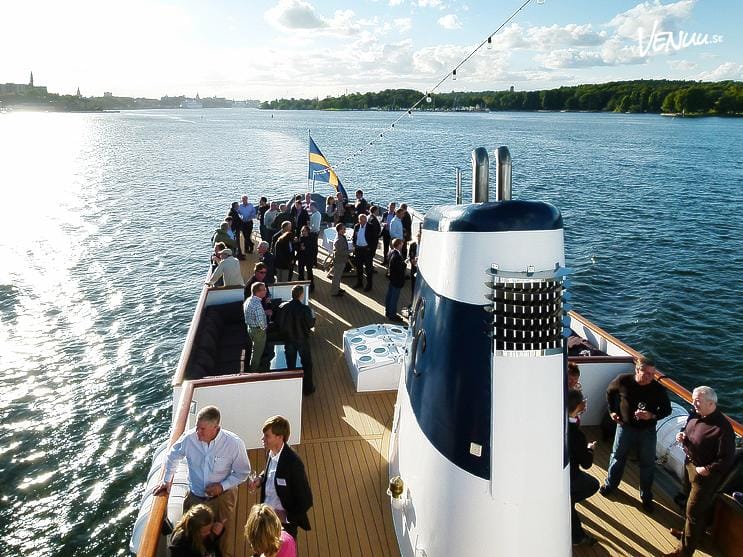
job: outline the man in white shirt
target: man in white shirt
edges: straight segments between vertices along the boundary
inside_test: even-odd
[[[317,267],[318,240],[321,227],[321,222],[322,216],[315,202],[311,202],[309,207],[310,213],[310,218],[309,222],[311,243],[313,247],[313,265]]]
[[[266,468],[250,486],[252,490],[259,485],[261,486],[261,502],[271,506],[280,518],[283,528],[296,539],[299,526],[306,531],[311,529],[306,512],[313,506],[312,494],[303,463],[297,453],[288,446],[290,427],[288,420],[281,416],[273,416],[264,423],[262,441],[268,453]]]
[[[206,406],[199,411],[195,428],[189,429],[172,445],[166,458],[163,481],[154,491],[155,496],[168,494],[178,463],[185,458],[188,464],[189,484],[189,492],[183,503],[184,511],[197,504],[205,504],[211,508],[215,517],[213,532],[220,537],[220,544],[224,557],[228,535],[224,535],[225,527],[229,525],[237,501],[237,486],[247,480],[251,469],[244,443],[238,436],[220,427],[221,415],[219,409],[213,406]]]
[[[253,204],[248,202],[248,195],[243,195],[237,209],[241,223],[241,230],[243,237],[245,249],[247,253],[253,253],[254,244],[252,240],[253,220],[257,217],[257,212]]]
[[[244,286],[244,281],[241,272],[239,260],[232,255],[232,251],[228,248],[219,252],[220,262],[210,277],[205,283],[209,286],[214,286],[219,279],[223,277],[224,286]]]

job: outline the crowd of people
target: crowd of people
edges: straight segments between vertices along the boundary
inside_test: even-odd
[[[588,442],[580,427],[580,416],[587,409],[587,401],[583,396],[578,365],[571,362],[568,366],[568,447],[570,458],[570,481],[572,541],[574,545],[594,545],[598,541],[584,531],[575,504],[599,492],[605,497],[612,497],[619,487],[630,451],[636,451],[640,470],[640,499],[642,508],[648,513],[653,513],[655,508],[652,490],[655,467],[656,441],[656,423],[672,412],[666,389],[655,380],[656,370],[652,362],[642,356],[635,359],[635,372],[618,375],[609,385],[606,393],[609,415],[616,427],[606,480],[601,486],[597,479],[584,471],[592,466],[596,441]],[[685,512],[685,525],[683,530],[671,528],[670,533],[679,539],[679,546],[666,557],[688,557],[694,554],[703,537],[716,493],[728,471],[732,468],[735,451],[735,436],[732,426],[717,407],[717,396],[714,390],[706,385],[694,389],[692,396],[692,409],[683,429],[676,437],[686,453],[685,476],[685,489],[688,494]]]
[[[244,527],[244,536],[254,555],[262,557],[296,557],[298,529],[311,530],[307,512],[313,506],[313,496],[302,460],[289,445],[290,425],[287,419],[279,415],[268,418],[263,425],[262,438],[267,457],[264,470],[257,475],[252,471],[245,445],[237,435],[221,427],[221,414],[218,408],[208,405],[199,411],[195,427],[185,432],[170,449],[166,458],[163,482],[154,489],[155,496],[169,494],[177,465],[185,459],[188,465],[188,491],[183,503],[183,515],[173,529],[168,546],[171,557],[231,557],[232,547],[227,543],[236,507],[238,485],[246,483],[251,493],[260,488],[260,503],[252,506]]]
[[[212,236],[213,251],[211,255],[212,272],[207,282],[210,286],[245,286],[245,299],[251,295],[250,289],[258,274],[245,282],[240,272],[239,260],[254,251],[255,243],[252,236],[254,219],[258,221],[261,240],[257,247],[258,263],[265,265],[265,272],[260,281],[267,285],[292,281],[296,273],[297,281],[310,280],[310,292],[315,288],[314,269],[318,267],[318,239],[324,227],[335,227],[337,239],[333,246],[333,280],[330,294],[337,297],[345,293],[340,287],[342,274],[352,262],[357,273],[354,288],[372,291],[375,272],[374,259],[381,240],[383,265],[388,267],[389,284],[385,302],[385,316],[392,321],[402,321],[398,313],[399,296],[407,276],[407,265],[410,265],[411,296],[415,286],[419,237],[413,242],[412,219],[406,203],[390,203],[385,211],[367,201],[362,190],[357,190],[354,203],[349,203],[340,192],[326,199],[324,210],[320,209],[310,193],[298,195],[289,203],[281,203],[261,197],[257,207],[250,203],[247,195],[242,196],[241,202],[233,202],[224,220]],[[348,227],[352,227],[351,250],[343,243]]]

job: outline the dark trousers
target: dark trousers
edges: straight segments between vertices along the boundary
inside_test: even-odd
[[[308,340],[306,339],[302,342],[297,343],[290,341],[285,342],[285,351],[287,366],[288,369],[294,369],[296,366],[296,357],[298,352],[302,361],[302,367],[304,372],[303,391],[306,392],[314,390],[312,357]]]
[[[243,235],[244,241],[244,246],[247,253],[251,253],[254,248],[254,244],[252,240],[253,222],[252,220],[250,221],[241,223],[241,230]]]
[[[411,301],[413,297],[415,292],[416,281],[418,269],[418,267],[416,266],[411,265],[410,275],[411,291]]]
[[[317,265],[318,249],[318,241],[319,235],[318,233],[310,232],[309,236],[311,241],[312,249],[312,259],[311,264],[315,266]]]
[[[389,251],[391,242],[391,237],[388,228],[382,228],[383,253],[384,263],[386,264],[388,260]]]
[[[687,502],[686,511],[686,520],[681,541],[681,548],[685,555],[691,556],[700,544],[705,532],[710,512],[715,500],[716,493],[722,479],[721,474],[712,472],[707,476],[702,476],[697,473],[695,465],[687,462],[686,469],[691,488]]]
[[[570,491],[571,503],[571,534],[573,543],[577,543],[586,535],[584,531],[578,514],[575,508],[575,504],[590,497],[599,490],[599,480],[579,469],[575,474],[571,475]]]
[[[311,283],[312,288],[314,288],[313,265],[313,260],[310,258],[305,260],[300,259],[298,262],[298,280],[305,280],[305,271],[308,279]]]
[[[373,276],[372,273],[373,268],[372,264],[373,260],[373,251],[368,247],[363,247],[357,246],[354,250],[355,263],[357,274],[357,286],[361,286],[363,283],[363,276],[365,273],[367,281],[366,288],[372,289]]]

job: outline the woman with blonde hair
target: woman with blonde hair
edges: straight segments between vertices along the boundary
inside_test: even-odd
[[[296,557],[296,543],[293,537],[281,528],[280,519],[272,508],[265,504],[257,504],[252,507],[245,526],[245,536],[250,545],[254,555],[262,557]]]
[[[214,532],[214,515],[212,510],[205,505],[199,504],[188,509],[174,528],[168,548],[170,557],[221,557],[216,536]]]

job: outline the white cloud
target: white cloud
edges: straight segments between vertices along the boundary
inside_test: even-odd
[[[630,39],[637,40],[640,33],[643,33],[645,37],[649,36],[656,24],[659,30],[673,32],[677,31],[681,23],[688,19],[697,0],[682,0],[669,4],[663,4],[658,0],[652,2],[644,2],[616,16],[607,25],[613,28],[619,36]]]
[[[459,19],[455,14],[449,14],[438,19],[438,23],[442,28],[450,30],[458,29],[462,27],[461,21]]]
[[[530,47],[540,50],[545,50],[563,47],[592,46],[597,46],[602,44],[607,40],[608,36],[605,31],[594,31],[590,24],[583,25],[571,24],[563,26],[554,25],[547,27],[532,27],[527,30],[525,40]]]
[[[731,80],[743,80],[743,64],[741,64],[730,62],[726,62],[721,64],[713,70],[700,73],[697,79],[708,81]]]
[[[396,6],[401,5],[403,0],[389,0],[389,6]]]
[[[393,20],[393,24],[399,33],[404,33],[412,29],[412,18],[397,18]]]
[[[424,8],[428,7],[435,8],[443,8],[442,4],[442,0],[418,0],[414,3],[419,7]]]
[[[581,49],[569,48],[567,49],[557,49],[552,51],[545,55],[541,55],[536,58],[544,67],[553,69],[574,68],[588,67],[606,65],[608,64],[603,60],[600,52]]]
[[[323,28],[328,26],[327,22],[320,17],[312,5],[302,0],[279,0],[278,4],[265,12],[265,20],[277,28],[290,29],[314,29]]]
[[[688,70],[695,69],[698,65],[698,64],[688,60],[672,60],[668,62],[670,66],[674,69],[681,70]]]

